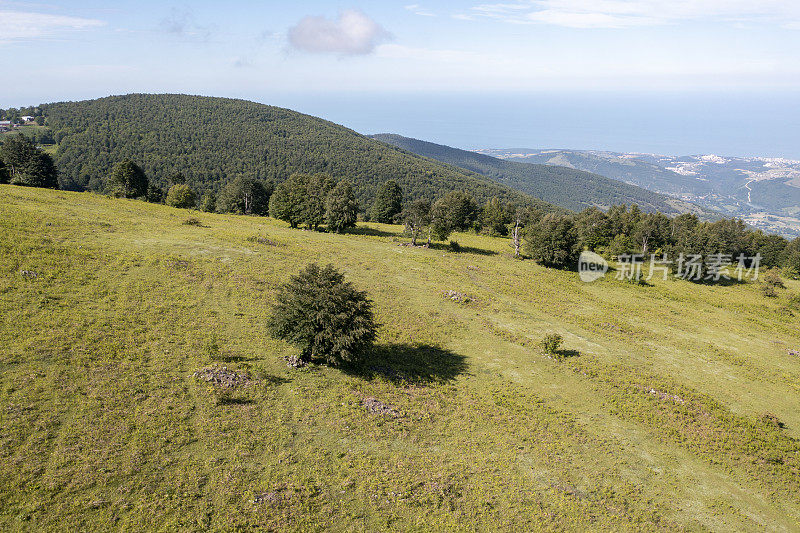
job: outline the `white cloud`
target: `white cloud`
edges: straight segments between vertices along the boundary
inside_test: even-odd
[[[800,25],[800,4],[795,0],[646,0],[529,0],[515,3],[500,3],[476,5],[469,10],[468,16],[481,16],[518,24],[547,24],[577,28],[619,28],[671,24],[683,21],[702,19],[740,24],[745,21],[779,24],[788,29]]]
[[[434,17],[435,14],[428,10],[427,10],[422,6],[418,4],[412,4],[408,5],[405,5],[404,8],[409,11],[417,15],[421,16]]]
[[[359,10],[347,10],[342,12],[336,20],[332,20],[319,16],[309,16],[304,18],[289,30],[288,36],[290,44],[296,49],[313,53],[332,53],[344,55],[362,55],[372,53],[377,45],[389,38],[389,33],[376,22]]]
[[[99,20],[31,12],[9,11],[0,11],[0,43],[13,41],[52,37],[64,32],[85,30],[97,27],[104,26],[104,22]]]
[[[169,16],[161,20],[158,28],[165,33],[182,38],[206,41],[210,39],[212,32],[212,27],[199,24],[191,10],[187,9],[180,10],[173,8]]]

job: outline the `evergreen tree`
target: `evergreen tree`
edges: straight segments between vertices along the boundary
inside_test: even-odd
[[[7,169],[2,159],[0,157],[0,184],[4,184],[9,183],[10,179],[10,177]]]
[[[141,197],[146,195],[148,187],[148,180],[145,174],[140,167],[131,160],[127,159],[116,165],[109,179],[108,187],[111,193],[118,197],[131,198]]]
[[[452,206],[443,198],[436,201],[431,207],[430,212],[428,244],[431,242],[431,236],[441,241],[446,240],[454,230],[454,225],[451,210]]]
[[[311,264],[279,289],[272,316],[268,324],[273,335],[300,347],[302,361],[319,361],[334,365],[358,362],[367,352],[374,341],[377,328],[373,316],[372,303],[367,294],[354,288],[352,284],[344,280],[344,276],[331,265],[321,268],[315,264]]]
[[[172,186],[167,193],[165,203],[170,206],[178,208],[188,209],[196,207],[196,194],[188,185],[179,183]]]
[[[346,229],[351,228],[356,226],[358,211],[358,203],[354,193],[353,186],[349,181],[344,180],[339,182],[327,196],[326,205],[326,223],[329,230],[334,232],[339,233]]]
[[[383,223],[393,223],[396,216],[400,214],[402,210],[403,191],[395,180],[388,180],[379,186],[371,212],[371,220]]]
[[[526,235],[527,239],[526,243],[528,253],[536,262],[545,266],[556,267],[567,267],[577,262],[579,252],[577,231],[571,218],[552,213],[547,215]]]

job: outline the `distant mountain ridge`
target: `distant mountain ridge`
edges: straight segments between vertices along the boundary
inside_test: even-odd
[[[533,164],[501,159],[487,154],[464,150],[392,134],[378,134],[371,137],[411,152],[490,177],[498,182],[565,208],[577,211],[593,206],[604,208],[620,204],[636,204],[646,211],[658,211],[670,215],[685,213],[695,213],[705,218],[713,218],[717,215],[709,210],[682,200],[658,193],[597,174],[574,168],[541,164]]]
[[[800,236],[800,161],[782,158],[760,157],[736,157],[712,155],[668,156],[651,154],[552,149],[482,149],[475,152],[511,161],[564,166],[594,172],[657,192],[672,195],[733,217],[740,217],[754,227],[788,236]]]

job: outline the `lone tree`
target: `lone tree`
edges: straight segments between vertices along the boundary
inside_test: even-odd
[[[346,229],[351,228],[356,226],[358,210],[358,202],[355,196],[352,184],[348,181],[343,180],[329,193],[326,202],[326,222],[329,230],[334,232],[339,233]]]
[[[529,254],[536,262],[545,266],[563,268],[576,263],[580,252],[578,244],[578,236],[577,231],[571,218],[553,213],[549,213],[541,221],[527,232],[527,250]]]
[[[165,203],[170,206],[187,209],[196,207],[196,194],[187,184],[176,184],[171,187],[167,193]]]
[[[403,192],[401,188],[395,180],[388,180],[381,185],[377,192],[376,197],[371,212],[371,220],[382,223],[392,223],[395,217],[401,213]]]
[[[418,237],[423,230],[430,222],[431,204],[429,200],[423,198],[414,201],[404,210],[402,214],[407,230],[411,236],[411,245],[415,246]]]
[[[344,276],[331,265],[321,268],[313,262],[278,290],[277,299],[268,327],[274,336],[292,343],[301,349],[301,358],[304,362],[317,361],[332,365],[355,363],[361,360],[374,341],[377,329],[372,310],[373,304],[366,293],[355,289],[351,283],[344,280]]]
[[[130,159],[126,159],[115,166],[109,179],[109,188],[112,194],[118,197],[131,198],[141,197],[147,195],[148,185],[148,180],[143,170]]]

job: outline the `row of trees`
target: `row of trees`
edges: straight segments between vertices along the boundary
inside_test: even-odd
[[[269,201],[269,213],[272,217],[288,222],[293,229],[305,224],[307,228],[316,230],[324,223],[330,231],[341,232],[356,225],[359,207],[353,187],[349,181],[343,180],[337,183],[330,175],[321,174],[296,174],[277,186]]]

